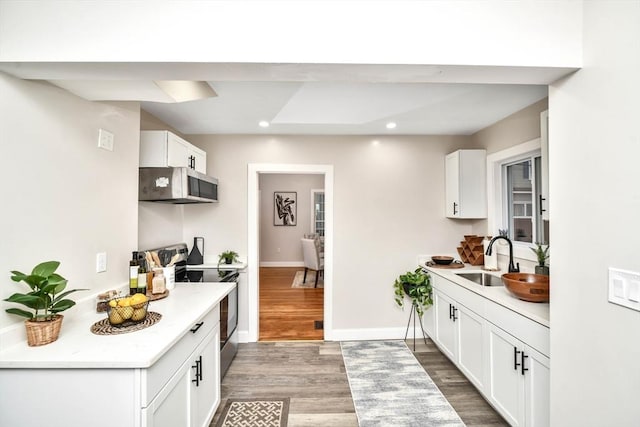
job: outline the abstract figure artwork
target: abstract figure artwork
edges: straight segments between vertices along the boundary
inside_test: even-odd
[[[297,192],[274,192],[274,225],[279,226],[296,226],[297,222],[297,204],[296,206],[297,198]]]

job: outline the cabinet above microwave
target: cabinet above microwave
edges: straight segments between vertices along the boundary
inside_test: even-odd
[[[202,174],[206,174],[206,152],[195,146],[171,132],[164,130],[155,130],[151,131],[141,131],[140,136],[140,152],[139,167],[186,167],[194,170]]]

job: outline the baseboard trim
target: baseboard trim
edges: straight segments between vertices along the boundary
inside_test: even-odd
[[[281,261],[271,262],[263,261],[259,263],[260,268],[261,267],[304,267],[304,261]]]
[[[397,339],[404,339],[406,331],[406,327],[399,328],[387,328],[355,329],[333,329],[329,338],[325,333],[325,340],[330,341],[351,341],[374,340]],[[422,333],[419,326],[416,327],[416,338],[421,337]],[[409,328],[407,338],[413,338],[413,332],[412,328]]]
[[[351,329],[335,329],[331,331],[325,330],[325,341],[352,341],[375,340],[404,339],[406,331],[406,326],[399,328]],[[238,330],[238,341],[241,343],[250,343],[248,331]],[[422,332],[417,325],[415,333],[416,340],[422,337]],[[407,339],[413,338],[413,328],[409,328]]]

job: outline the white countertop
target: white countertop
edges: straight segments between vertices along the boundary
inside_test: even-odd
[[[246,268],[248,264],[241,262],[235,262],[237,263],[228,264],[222,263],[218,265],[218,263],[211,264],[207,263],[195,265],[187,265],[187,270],[191,270],[214,269],[218,269],[229,270],[227,269],[241,270]]]
[[[482,286],[456,275],[456,273],[462,273],[479,272],[490,274],[499,277],[506,272],[492,272],[486,271],[479,267],[465,265],[465,268],[453,269],[446,269],[423,266],[431,273],[436,274],[457,284],[464,288],[482,296],[549,328],[550,326],[549,303],[537,303],[524,301],[512,296],[504,286]]]
[[[37,347],[29,347],[25,340],[0,352],[0,368],[149,368],[192,327],[197,320],[212,309],[236,286],[236,282],[226,283],[205,283],[178,283],[166,299],[149,302],[149,311],[160,313],[162,317],[159,322],[145,329],[129,333],[116,335],[95,335],[89,329],[94,323],[106,318],[106,313],[89,313],[64,319],[58,340],[50,344]]]

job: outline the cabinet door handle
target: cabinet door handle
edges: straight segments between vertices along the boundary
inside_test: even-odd
[[[457,208],[457,203],[455,202],[453,202],[453,214],[456,215],[458,213]]]
[[[543,215],[543,211],[544,212],[547,210],[543,209],[542,203],[547,199],[545,198],[543,198],[542,195],[539,195],[539,214],[542,215]]]
[[[449,319],[452,319],[453,317],[453,307],[450,303],[449,305]]]
[[[196,370],[195,377],[191,381],[196,384],[197,388],[201,379],[201,355],[199,359],[195,361],[196,364],[191,367]]]
[[[530,370],[527,368],[525,368],[525,358],[526,358],[530,357],[524,354],[526,353],[523,350],[521,353],[521,373],[524,377],[526,371]]]
[[[192,328],[189,330],[193,333],[195,333],[203,326],[204,322],[199,322]]]
[[[522,353],[516,349],[518,348],[514,347],[514,370],[516,370],[517,371],[519,366],[522,364],[518,363],[518,354]]]
[[[452,319],[454,322],[458,319],[457,314],[458,309],[454,306],[453,307],[453,315]]]

